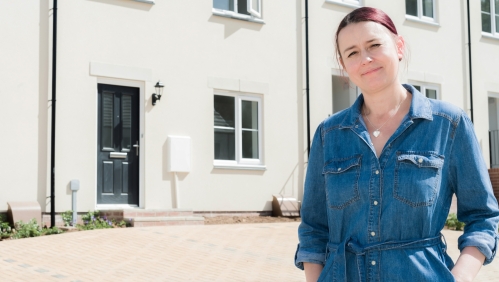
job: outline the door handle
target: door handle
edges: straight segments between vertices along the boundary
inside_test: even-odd
[[[137,143],[132,146],[136,149],[136,156],[140,155],[139,154],[139,146],[138,141],[135,142]]]

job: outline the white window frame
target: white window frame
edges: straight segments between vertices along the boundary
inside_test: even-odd
[[[326,3],[336,4],[349,7],[355,8],[362,7],[363,5],[363,0],[325,0]]]
[[[437,0],[432,0],[433,2],[432,9],[433,7],[433,17],[428,17],[423,15],[423,0],[417,0],[417,6],[418,16],[408,15],[406,12],[405,16],[407,20],[415,21],[420,22],[438,25],[437,8]]]
[[[436,91],[436,99],[434,100],[441,100],[440,93],[440,88],[438,85],[425,83],[421,82],[413,81],[415,82],[409,82],[410,84],[414,86],[418,86],[422,89],[420,91],[426,98],[426,91],[427,89]],[[433,99],[431,98],[430,98],[428,99]]]
[[[257,96],[249,95],[242,93],[220,91],[216,91],[214,95],[233,97],[235,98],[235,144],[235,160],[213,160],[213,164],[215,168],[234,169],[266,170],[263,160],[263,135],[262,120],[263,116],[262,107],[262,98]],[[245,101],[254,101],[258,102],[258,159],[250,159],[242,157],[242,123],[241,108],[243,99]],[[212,128],[229,129],[225,127],[213,126]]]
[[[250,15],[242,14],[238,13],[238,5],[237,0],[229,0],[234,2],[234,11],[215,8],[212,8],[212,12],[214,15],[243,20],[259,23],[264,23],[262,16],[262,0],[257,0],[261,11],[256,10],[252,5],[252,0],[247,0],[247,10]]]
[[[493,0],[487,0],[490,1],[490,9],[489,13],[491,18],[490,25],[491,23],[491,32],[484,32],[482,29],[482,35],[487,37],[491,37],[498,38],[499,40],[499,30],[496,30],[496,22],[495,5],[495,1]],[[480,6],[480,19],[483,12]]]

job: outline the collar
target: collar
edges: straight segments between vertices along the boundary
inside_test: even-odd
[[[412,98],[410,108],[408,114],[408,118],[413,119],[421,118],[429,120],[433,120],[432,111],[429,99],[427,98],[411,85],[407,84],[401,84],[405,89],[412,94]],[[353,105],[349,108],[348,112],[343,120],[340,125],[342,127],[352,127],[356,124],[360,123],[361,113],[361,108],[364,102],[363,94],[360,94]]]

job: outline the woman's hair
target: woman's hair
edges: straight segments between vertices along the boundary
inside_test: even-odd
[[[338,36],[341,30],[350,24],[355,23],[370,21],[380,24],[387,28],[394,36],[398,36],[397,30],[394,24],[389,16],[384,12],[382,10],[370,7],[362,7],[357,9],[346,15],[340,23],[337,29],[336,36],[335,34],[336,52],[338,63],[341,56],[339,49],[338,40]]]

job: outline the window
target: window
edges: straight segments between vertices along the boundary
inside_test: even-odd
[[[360,89],[353,84],[349,79],[341,76],[337,76],[333,75],[332,78],[332,94],[333,110],[333,114],[345,109],[353,105],[357,98],[360,94]]]
[[[499,31],[499,0],[481,0],[481,9],[482,31],[488,33],[498,36]]]
[[[406,18],[429,22],[436,22],[435,4],[435,0],[405,0],[406,6]]]
[[[213,0],[213,13],[217,15],[246,20],[252,21],[259,22],[263,23],[262,19],[262,5],[261,0]]]
[[[214,99],[214,164],[223,166],[256,165],[262,165],[261,119],[261,99],[256,97],[237,95],[229,95],[215,94]]]
[[[357,8],[362,6],[362,0],[326,0],[327,3],[339,4],[340,5]]]
[[[433,99],[439,99],[438,90],[438,88],[434,86],[431,86],[414,84],[413,85],[417,90],[423,94],[428,98]]]

